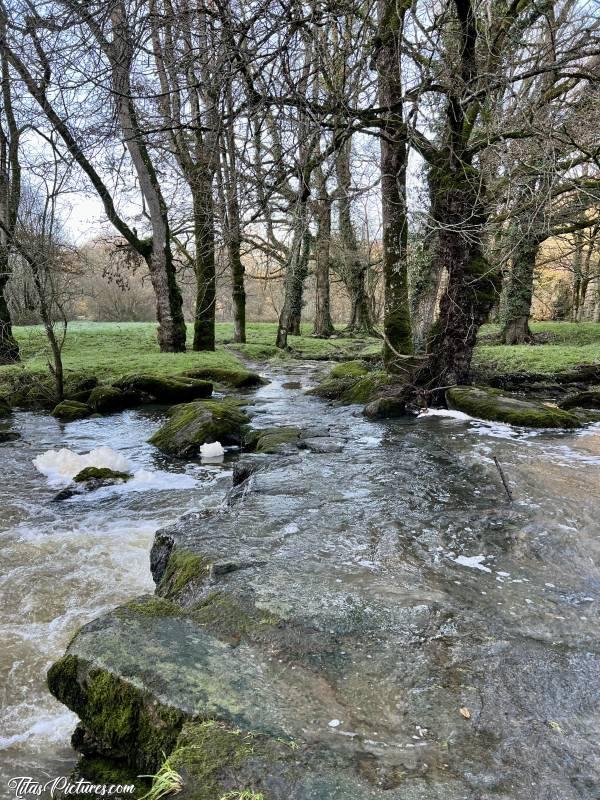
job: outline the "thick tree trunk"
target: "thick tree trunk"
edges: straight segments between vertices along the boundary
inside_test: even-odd
[[[330,255],[331,233],[332,202],[327,190],[325,177],[319,169],[318,182],[319,194],[316,204],[316,211],[317,229],[314,246],[315,254],[315,272],[316,282],[315,305],[315,315],[313,335],[322,338],[328,338],[334,331],[330,309]]]
[[[522,344],[531,340],[531,333],[529,327],[529,321],[533,292],[533,284],[538,244],[536,240],[524,237],[516,243],[512,260],[512,265],[503,301],[501,319],[502,328],[501,335],[502,341],[508,345]]]
[[[432,214],[438,230],[433,259],[448,273],[447,286],[440,303],[440,313],[431,336],[428,363],[417,373],[416,383],[432,391],[434,400],[441,400],[446,387],[470,381],[470,367],[478,330],[485,320],[497,298],[499,286],[498,272],[490,266],[483,254],[482,234],[486,219],[485,213],[479,202],[481,189],[477,172],[459,164],[454,169],[438,167],[431,171],[433,194]]]
[[[196,185],[192,184],[194,224],[194,234],[196,250],[195,257],[195,268],[197,289],[194,325],[193,351],[213,351],[215,346],[216,275],[215,262],[214,215],[214,202],[212,192],[212,175],[206,174],[199,178]]]
[[[392,9],[387,2],[383,7],[381,16],[382,42],[377,58],[377,66],[379,74],[379,93],[381,106],[395,109],[387,112],[381,139],[381,184],[383,235],[384,323],[384,363],[389,371],[404,371],[406,361],[398,357],[412,353],[413,347],[409,304],[407,258],[408,230],[406,196],[406,171],[408,152],[402,109],[403,96],[400,63],[402,26],[405,10],[394,2]]]

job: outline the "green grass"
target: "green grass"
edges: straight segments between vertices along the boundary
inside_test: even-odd
[[[293,357],[311,359],[357,359],[376,356],[381,352],[381,341],[370,337],[345,338],[325,340],[311,337],[311,324],[304,324],[301,337],[289,337],[290,353],[285,353],[274,347],[277,323],[250,323],[247,328],[248,344],[238,345],[233,343],[233,324],[220,322],[217,326],[217,350],[213,352],[168,354],[159,353],[156,337],[156,326],[151,323],[109,323],[75,322],[69,325],[64,354],[65,375],[94,375],[103,381],[130,374],[176,375],[193,368],[208,367],[240,369],[240,358],[253,360],[278,359]],[[600,363],[600,323],[550,323],[532,323],[532,329],[540,344],[508,347],[494,343],[493,337],[498,333],[498,326],[483,326],[473,365],[479,369],[501,372],[525,371],[534,372],[560,372],[581,364]],[[9,380],[24,371],[46,377],[48,351],[43,329],[39,326],[16,327],[15,332],[21,348],[23,360],[21,365],[0,368],[0,381]],[[192,337],[192,331],[189,325],[188,342]]]
[[[549,373],[566,371],[579,365],[600,363],[600,323],[539,322],[530,324],[531,329],[537,340],[535,344],[508,346],[493,343],[493,337],[499,333],[499,326],[485,325],[480,332],[480,343],[476,350],[473,365],[476,369],[504,372],[530,372]]]

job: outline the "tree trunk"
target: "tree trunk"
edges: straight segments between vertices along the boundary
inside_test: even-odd
[[[193,351],[214,351],[215,347],[216,272],[215,265],[214,212],[214,202],[212,192],[212,175],[206,174],[199,177],[197,183],[192,183],[192,189],[194,224],[194,235],[196,248],[195,259],[195,268],[197,289],[194,325]]]
[[[408,151],[402,111],[402,100],[403,96],[400,65],[400,47],[404,10],[397,10],[395,1],[391,12],[387,5],[383,7],[381,24],[388,26],[383,32],[384,38],[377,57],[380,102],[383,107],[395,108],[386,113],[381,140],[381,188],[383,231],[384,327],[384,364],[389,371],[404,370],[405,366],[399,356],[412,353],[413,347],[409,304],[407,258],[408,230],[406,195],[406,172]]]
[[[351,140],[348,140],[337,150],[335,162],[337,181],[339,232],[343,255],[343,268],[342,277],[349,294],[351,306],[350,320],[346,329],[348,333],[363,333],[370,334],[374,332],[370,313],[365,281],[367,265],[360,256],[351,215],[351,170],[350,166],[351,150]]]
[[[10,276],[9,272],[7,247],[2,245],[0,255],[0,365],[11,364],[20,361],[20,353],[18,344],[12,332],[12,322],[5,294],[5,289]]]
[[[128,26],[124,2],[116,2],[111,9],[111,17],[113,28],[113,38],[109,53],[112,71],[112,85],[117,114],[124,141],[133,162],[150,218],[152,231],[151,250],[145,257],[149,267],[151,280],[157,298],[158,338],[161,351],[176,352],[185,350],[186,331],[181,294],[177,285],[171,249],[168,213],[154,166],[150,158],[138,120],[131,90],[131,69],[133,58],[132,34]]]
[[[505,294],[503,300],[501,322],[502,326],[501,337],[503,342],[508,345],[522,344],[531,340],[531,332],[529,328],[529,321],[533,292],[533,284],[538,244],[535,239],[530,238],[524,233],[522,239],[515,244],[512,261],[512,265]]]
[[[315,315],[313,335],[322,338],[328,338],[334,331],[330,310],[330,257],[332,202],[327,190],[326,181],[323,171],[318,169],[318,185],[319,193],[316,204],[316,213],[317,229],[314,248],[315,252],[315,272],[316,282],[315,305]]]
[[[280,314],[276,342],[276,346],[281,349],[287,348],[287,335],[300,335],[300,320],[302,305],[304,282],[308,272],[308,263],[310,252],[311,235],[308,226],[308,204],[309,190],[307,186],[297,204],[296,218],[292,243],[284,283],[284,303]]]
[[[489,264],[483,254],[482,233],[486,220],[486,215],[480,204],[481,188],[477,171],[460,162],[453,167],[450,163],[444,168],[439,166],[431,170],[430,179],[433,192],[432,217],[438,229],[433,259],[448,273],[447,286],[440,303],[440,315],[432,331],[428,361],[417,374],[415,382],[432,392],[434,401],[442,401],[444,390],[449,386],[468,383],[470,379],[470,367],[478,330],[485,320],[497,298],[499,283],[498,273]]]

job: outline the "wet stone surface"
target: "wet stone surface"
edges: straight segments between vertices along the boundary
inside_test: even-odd
[[[257,428],[295,426],[304,432],[294,453],[245,455],[235,483],[219,505],[192,512],[156,534],[150,562],[161,602],[119,608],[84,627],[67,650],[80,663],[80,682],[94,669],[105,671],[190,718],[213,718],[233,727],[297,743],[296,768],[283,768],[276,782],[263,771],[252,784],[271,799],[386,798],[393,800],[517,800],[572,800],[599,797],[598,700],[599,693],[597,488],[600,483],[600,429],[596,425],[579,432],[527,432],[501,424],[479,422],[451,412],[377,423],[365,421],[358,407],[335,407],[288,388],[296,376],[289,370],[258,391],[250,413]],[[516,500],[509,504],[492,456],[501,461]]]

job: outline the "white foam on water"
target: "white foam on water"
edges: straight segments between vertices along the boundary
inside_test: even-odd
[[[68,741],[70,735],[78,719],[76,715],[68,711],[60,714],[46,717],[38,720],[29,726],[25,731],[9,736],[0,736],[0,750],[4,750],[33,738],[40,739],[46,742],[58,742],[62,743]]]
[[[461,555],[451,559],[457,564],[485,572],[490,573],[492,570],[483,563],[487,558],[487,556],[481,554],[474,556],[467,556]]]
[[[422,411],[417,415],[417,418],[432,417],[441,417],[464,421],[473,421],[474,418],[463,412],[455,410],[439,408],[430,408]]]
[[[224,448],[219,441],[211,443],[205,443],[200,446],[200,454],[202,461],[208,461],[213,462],[218,461],[222,461],[225,453]]]
[[[45,452],[33,459],[33,463],[37,470],[46,476],[50,485],[57,486],[68,484],[81,470],[87,467],[94,467],[107,468],[122,472],[132,472],[131,462],[124,456],[111,448],[106,446],[102,446],[82,455],[66,448],[58,450],[50,450]]]

